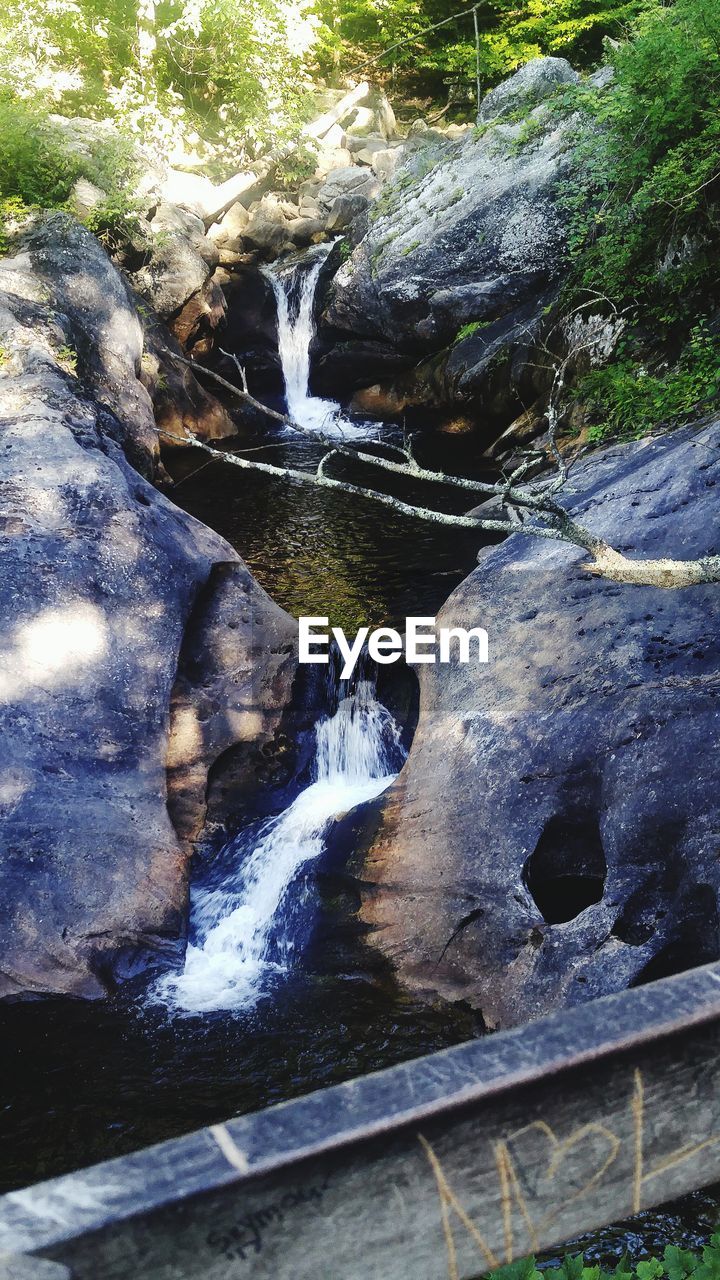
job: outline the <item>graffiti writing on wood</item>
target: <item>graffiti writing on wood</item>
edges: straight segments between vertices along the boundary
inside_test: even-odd
[[[493,1144],[493,1159],[497,1175],[503,1234],[503,1248],[499,1254],[468,1214],[452,1188],[436,1151],[422,1134],[417,1135],[434,1174],[439,1195],[441,1222],[447,1251],[449,1280],[460,1280],[454,1231],[455,1219],[468,1232],[487,1268],[495,1268],[548,1243],[551,1224],[575,1201],[585,1197],[602,1182],[627,1141],[626,1130],[620,1137],[608,1123],[597,1121],[582,1124],[561,1140],[548,1122],[541,1118],[517,1129]],[[677,1149],[647,1168],[645,1157],[645,1085],[642,1071],[635,1069],[630,1100],[631,1151],[628,1208],[633,1214],[642,1210],[645,1187],[662,1174],[700,1153],[703,1149],[720,1142],[720,1133],[715,1133],[702,1140]],[[528,1182],[546,1190],[535,1198],[526,1191]],[[538,1213],[534,1198],[555,1205]],[[564,1186],[563,1179],[567,1170],[572,1170]],[[524,1148],[522,1160],[515,1148]]]

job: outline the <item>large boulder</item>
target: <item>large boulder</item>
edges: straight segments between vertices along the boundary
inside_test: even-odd
[[[203,223],[194,215],[169,205],[162,205],[150,224],[148,261],[131,275],[133,287],[165,321],[171,321],[176,317],[191,298],[203,290],[218,260],[217,248],[212,240],[205,236]]]
[[[0,680],[2,728],[0,871],[0,997],[54,992],[97,998],[118,975],[157,954],[181,949],[185,932],[188,863],[202,820],[207,776],[215,761],[234,743],[271,740],[291,690],[295,625],[260,589],[228,543],[174,506],[135,467],[151,474],[158,453],[149,395],[140,380],[143,333],[130,291],[91,235],[59,216],[36,231],[23,252],[0,263],[0,437],[3,461],[0,527],[2,542]],[[207,671],[188,671],[187,653],[200,633],[209,656]],[[172,815],[168,810],[168,761],[171,769]]]
[[[576,84],[580,77],[565,59],[554,57],[541,57],[528,62],[519,71],[487,93],[480,105],[478,116],[480,122],[491,121],[537,105],[552,96],[558,89]]]
[[[573,125],[541,106],[534,107],[533,129],[524,134],[525,123],[501,119],[452,141],[439,135],[415,140],[403,149],[375,154],[372,166],[386,179],[363,240],[337,274],[326,316],[327,324],[356,336],[385,341],[398,350],[429,355],[451,348],[445,394],[448,402],[481,402],[489,365],[511,364],[521,333],[529,330],[536,342],[566,268],[566,224],[560,194],[573,169]],[[501,116],[508,102],[536,102],[576,76],[566,62],[547,58],[524,68],[497,90],[493,113]],[[533,360],[525,360],[513,370],[502,370],[509,402],[530,393],[536,384]],[[488,345],[480,326],[493,326]]]
[[[673,590],[624,586],[590,576],[583,566],[587,556],[571,546],[517,535],[482,553],[477,570],[450,596],[437,626],[485,627],[489,634],[490,664],[422,666],[420,721],[406,766],[391,790],[361,871],[364,897],[362,916],[405,983],[425,995],[465,999],[480,1008],[489,1026],[505,1027],[720,956],[718,893],[720,889],[720,644],[717,625],[720,585]],[[691,558],[720,552],[720,421],[702,430],[687,429],[655,440],[609,448],[576,468],[565,499],[579,520],[630,556]]]
[[[370,136],[379,135],[385,139],[391,139],[397,136],[397,123],[392,106],[384,92],[378,88],[372,87],[363,101],[355,108],[349,122],[345,124],[346,133],[352,138],[364,138]]]

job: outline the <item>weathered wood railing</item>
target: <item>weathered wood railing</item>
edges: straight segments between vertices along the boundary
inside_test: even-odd
[[[384,1071],[0,1198],[0,1276],[60,1280],[232,1280],[467,1280],[502,1262],[555,1243],[720,1179],[720,966],[708,966]]]

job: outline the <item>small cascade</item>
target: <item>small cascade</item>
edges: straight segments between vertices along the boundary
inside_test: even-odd
[[[290,267],[281,261],[266,268],[265,273],[272,286],[277,305],[278,347],[284,381],[288,415],[301,427],[308,431],[328,436],[352,436],[364,430],[344,417],[338,403],[310,395],[310,352],[315,333],[315,300],[317,287],[322,268],[332,245],[325,245],[311,251],[310,265],[307,254],[302,261]]]
[[[380,794],[391,784],[404,758],[398,728],[389,711],[377,700],[374,675],[365,670],[351,689],[348,682],[338,682],[332,692],[338,704],[332,715],[321,717],[315,728],[314,779],[282,814],[245,829],[227,845],[217,861],[224,870],[213,888],[199,887],[191,892],[190,942],[182,972],[165,975],[155,984],[153,998],[177,1012],[198,1013],[216,1010],[251,1010],[271,985],[290,971],[307,918],[307,884],[303,882],[303,870],[323,852],[333,819]]]

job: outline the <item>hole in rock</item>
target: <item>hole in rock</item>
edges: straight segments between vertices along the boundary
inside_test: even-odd
[[[545,921],[549,924],[565,923],[574,919],[585,909],[601,900],[604,889],[607,867],[598,826],[596,819],[580,819],[557,816],[547,822],[536,848],[525,864],[524,873],[525,883]]]

